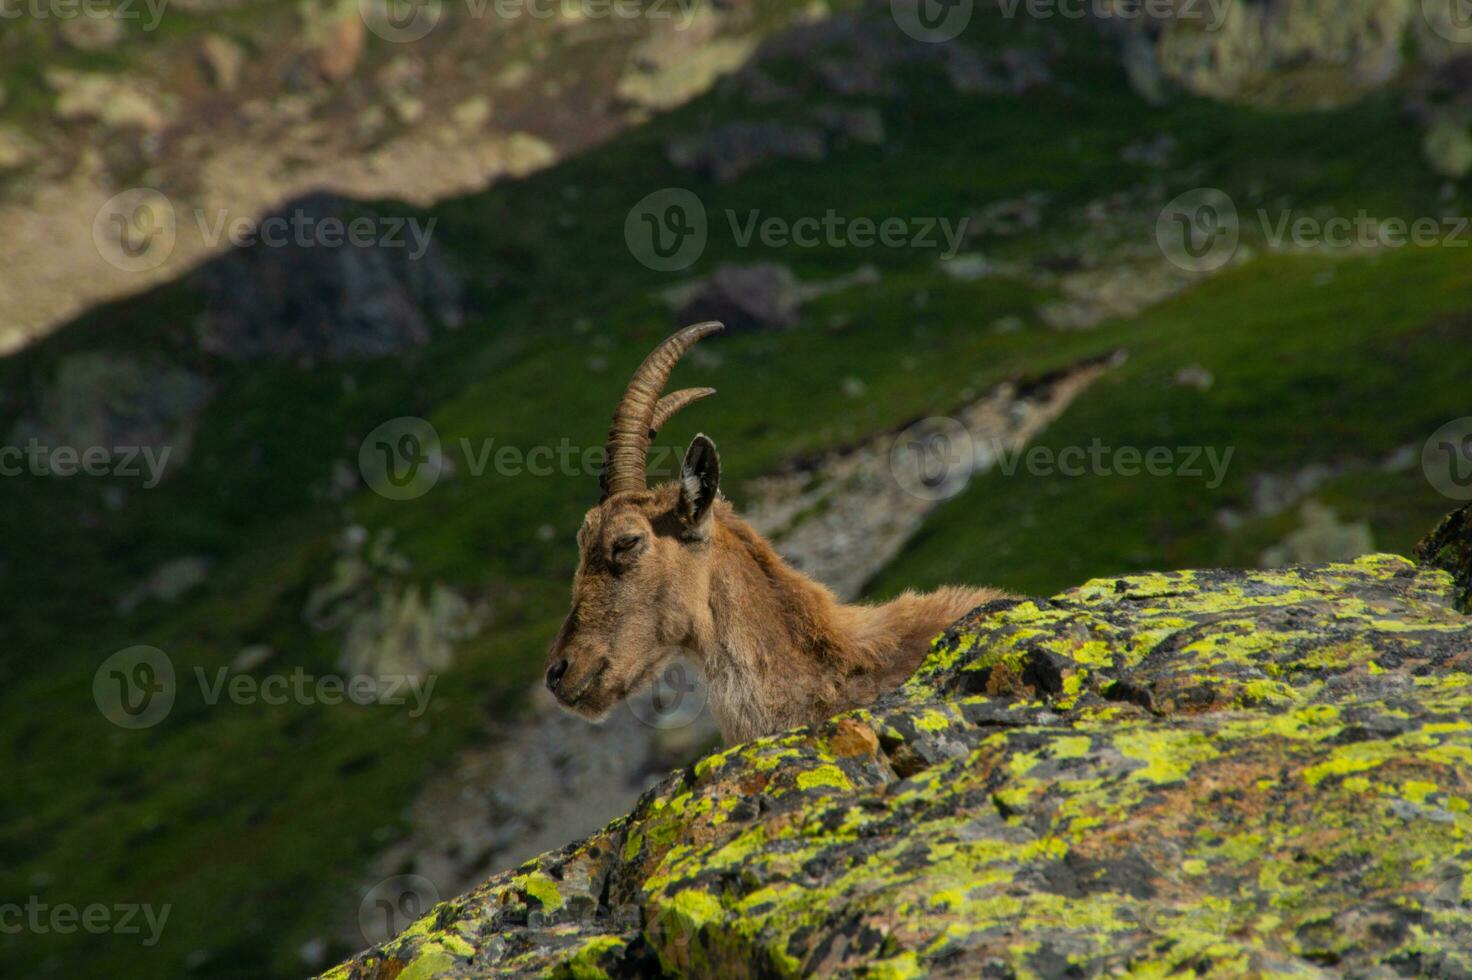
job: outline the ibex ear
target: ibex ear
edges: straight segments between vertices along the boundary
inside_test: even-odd
[[[713,441],[703,434],[699,434],[693,440],[686,453],[682,466],[678,512],[680,519],[688,530],[706,532],[714,503],[718,495],[720,468],[718,452]]]

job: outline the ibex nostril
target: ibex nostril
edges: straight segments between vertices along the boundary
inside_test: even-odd
[[[549,667],[546,674],[546,684],[548,689],[555,692],[560,681],[565,674],[569,665],[567,659],[560,659]]]

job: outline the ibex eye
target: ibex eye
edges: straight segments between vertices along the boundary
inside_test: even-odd
[[[641,535],[627,535],[619,537],[614,543],[613,548],[614,554],[624,554],[638,546],[642,539]]]

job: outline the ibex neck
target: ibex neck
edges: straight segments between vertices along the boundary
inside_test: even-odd
[[[728,743],[780,729],[841,710],[845,684],[874,666],[855,633],[874,610],[841,605],[832,592],[788,566],[750,526],[729,513],[720,515],[713,530],[710,594],[710,635],[699,638],[710,694],[712,711]]]

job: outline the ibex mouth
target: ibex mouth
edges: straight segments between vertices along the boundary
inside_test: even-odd
[[[597,668],[589,673],[573,688],[564,691],[560,686],[555,695],[567,708],[575,708],[579,702],[605,673],[610,665],[609,658],[603,658]]]

